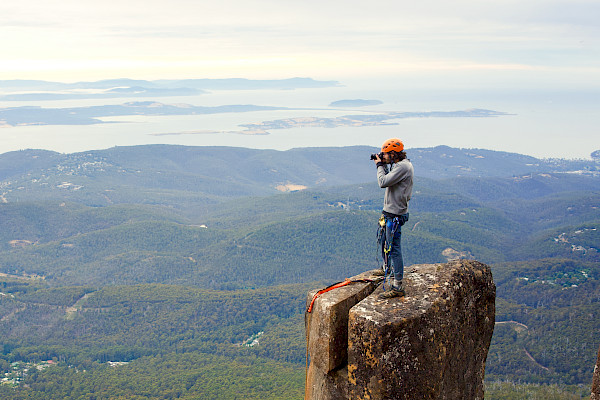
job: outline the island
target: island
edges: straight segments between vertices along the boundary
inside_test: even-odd
[[[345,100],[340,100],[332,102],[328,105],[331,107],[360,107],[378,105],[383,104],[383,102],[379,100],[354,99],[347,99]]]
[[[267,80],[256,80],[239,78],[217,79],[152,80],[114,79],[85,82],[66,83],[35,80],[0,80],[0,101],[41,101],[120,98],[127,97],[156,97],[179,96],[192,96],[206,93],[210,90],[286,90],[334,87],[340,86],[339,81],[321,81],[310,78],[298,78]]]
[[[254,105],[226,105],[209,107],[186,104],[168,104],[152,101],[142,101],[140,102],[130,102],[118,105],[106,105],[83,107],[55,108],[45,108],[34,106],[0,108],[0,126],[49,125],[86,125],[110,123],[101,119],[103,117],[111,117],[137,115],[163,116],[172,115],[192,115],[226,113],[235,113],[257,111],[285,110],[289,108],[283,107],[262,106]]]
[[[323,111],[325,108],[295,108],[246,104],[242,105],[199,106],[188,104],[166,104],[154,101],[137,101],[114,105],[105,105],[82,107],[48,108],[35,106],[0,108],[0,127],[10,127],[30,125],[88,125],[125,122],[105,119],[112,117],[135,116],[143,115],[152,116],[195,115],[227,113],[242,113],[260,111]],[[209,130],[200,129],[182,132],[153,133],[157,136],[194,134],[237,133],[247,135],[268,135],[270,130],[309,127],[331,128],[342,127],[356,127],[390,125],[396,125],[395,120],[409,118],[477,118],[505,116],[509,113],[484,109],[468,109],[452,111],[407,111],[360,113],[333,117],[318,117],[308,116],[279,119],[238,125],[243,129],[233,131]]]
[[[367,114],[347,115],[329,118],[325,117],[298,117],[259,122],[238,125],[246,129],[235,131],[212,131],[208,130],[177,132],[169,133],[155,133],[150,135],[159,136],[193,134],[202,134],[235,133],[247,135],[268,135],[270,130],[280,129],[303,128],[326,128],[349,127],[358,127],[392,125],[398,125],[393,120],[397,119],[412,118],[485,118],[503,116],[512,114],[498,111],[482,109],[471,109],[467,110],[447,111],[412,112],[383,112],[375,114]]]

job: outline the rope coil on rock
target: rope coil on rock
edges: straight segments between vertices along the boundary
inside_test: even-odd
[[[352,283],[366,283],[375,282],[375,280],[369,279],[356,279],[352,280],[347,278],[344,281],[338,282],[331,285],[325,288],[320,290],[314,295],[310,304],[306,311],[311,314],[314,303],[319,296],[334,289],[348,285]]]

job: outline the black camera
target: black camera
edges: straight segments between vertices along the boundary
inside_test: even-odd
[[[383,152],[382,152],[378,154],[371,154],[370,159],[371,160],[375,160],[378,156],[381,159],[383,159]]]

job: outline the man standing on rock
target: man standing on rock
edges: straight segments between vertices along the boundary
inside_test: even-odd
[[[382,146],[381,153],[373,156],[377,169],[377,178],[379,186],[385,189],[383,216],[385,220],[385,242],[384,246],[386,269],[388,269],[391,260],[394,278],[390,289],[378,296],[383,299],[404,296],[405,292],[402,283],[404,268],[401,247],[401,226],[409,219],[408,208],[408,203],[411,197],[413,184],[413,167],[404,150],[404,146],[401,140],[396,137],[385,141]]]

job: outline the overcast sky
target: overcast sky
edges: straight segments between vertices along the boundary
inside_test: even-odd
[[[1,79],[39,79],[67,81],[124,77],[145,79],[231,77],[264,78],[312,77],[318,79],[335,79],[410,76],[435,84],[442,81],[461,85],[468,81],[483,85],[546,85],[553,82],[560,86],[581,88],[600,85],[600,1],[596,0],[453,0],[386,1],[324,0],[222,0],[218,1],[194,0],[21,0],[3,1],[0,7],[0,29]]]

